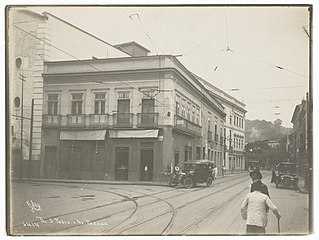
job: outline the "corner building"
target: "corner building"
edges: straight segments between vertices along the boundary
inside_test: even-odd
[[[43,138],[42,149],[44,157],[41,161],[41,174],[43,178],[112,180],[127,181],[166,181],[168,176],[164,173],[172,172],[173,166],[181,162],[203,158],[214,159],[219,167],[224,157],[223,139],[225,115],[223,106],[207,92],[206,88],[173,56],[168,55],[154,56],[130,57],[107,59],[94,59],[79,61],[63,61],[45,62],[44,83],[44,99],[42,129]],[[215,141],[212,145],[213,135]]]
[[[241,102],[232,96],[221,90],[200,77],[196,76],[199,81],[209,90],[209,94],[214,98],[215,98],[224,106],[224,110],[226,114],[223,132],[224,130],[223,139],[224,143],[223,145],[224,149],[224,153],[223,164],[225,167],[227,172],[241,171],[247,169],[245,162],[246,162],[245,153],[245,116],[247,111],[245,109],[245,104]]]

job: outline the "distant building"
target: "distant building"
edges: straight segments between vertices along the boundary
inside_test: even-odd
[[[277,141],[268,141],[268,146],[271,148],[278,148],[280,145],[281,144]]]
[[[296,105],[291,121],[293,124],[292,142],[293,150],[291,153],[290,158],[292,162],[296,163],[297,167],[298,174],[301,176],[305,176],[307,168],[309,167],[308,157],[308,136],[307,131],[308,105],[306,100],[302,100],[300,104]]]
[[[42,164],[43,168],[42,177],[49,178],[117,180],[128,181],[166,181],[168,176],[164,174],[171,172],[176,164],[195,159],[208,158],[215,161],[220,168],[223,164],[224,154],[224,129],[225,115],[224,108],[186,68],[175,57],[168,55],[104,59],[91,59],[80,61],[54,61],[45,63],[44,82],[43,133],[43,140],[42,144],[43,154]]]
[[[43,81],[42,74],[44,71],[44,61],[53,60],[59,60],[84,59],[95,57],[99,58],[126,57],[130,55],[114,47],[110,44],[75,26],[49,13],[38,14],[23,7],[7,7],[8,51],[8,69],[7,80],[9,84],[9,109],[10,143],[12,165],[11,166],[12,176],[27,176],[28,163],[31,165],[31,176],[37,177],[40,170],[40,159],[44,157],[41,152],[42,136],[42,116],[43,98]],[[34,100],[34,110],[32,140],[30,139],[31,103],[33,98]],[[21,155],[21,130],[23,130],[23,154]],[[32,156],[31,162],[25,161],[29,159],[30,152]],[[32,150],[29,151],[29,145],[32,141]],[[20,166],[25,171],[20,175]],[[23,125],[21,120],[22,114],[24,118]]]
[[[245,104],[239,101],[235,98],[216,87],[200,77],[196,76],[201,83],[209,90],[211,96],[215,98],[224,106],[226,115],[223,132],[221,135],[223,135],[223,145],[225,152],[223,163],[227,170],[232,172],[238,170],[245,170],[245,115],[247,111],[245,109]]]

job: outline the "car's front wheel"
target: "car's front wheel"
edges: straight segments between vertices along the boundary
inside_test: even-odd
[[[193,187],[194,183],[193,179],[189,177],[188,177],[184,179],[183,184],[185,187],[185,188],[189,189],[189,188]]]
[[[174,187],[178,186],[177,185],[177,180],[173,178],[172,177],[169,181],[169,186]]]
[[[213,182],[213,177],[209,177],[208,176],[207,181],[206,183],[209,188],[212,184]]]

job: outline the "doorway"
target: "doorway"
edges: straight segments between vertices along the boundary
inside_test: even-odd
[[[154,151],[154,144],[152,143],[141,143],[140,156],[140,181],[153,181],[153,169]]]
[[[105,154],[106,156],[104,141],[97,141],[93,144],[96,146],[93,146],[92,161],[92,179],[95,180],[103,180],[105,175]]]
[[[178,165],[179,163],[179,152],[175,152],[174,157],[174,167]]]
[[[77,180],[81,179],[81,168],[82,156],[82,152],[80,147],[71,147],[70,155],[69,160],[69,179],[72,179]]]
[[[55,178],[56,173],[57,169],[57,147],[55,146],[46,146],[45,149],[45,153],[44,170],[45,178],[50,179]]]
[[[116,147],[115,150],[115,180],[120,180],[127,181],[128,179],[129,161],[129,147]]]
[[[118,102],[118,106],[117,110],[118,114],[118,120],[117,124],[120,125],[126,125],[130,124],[130,105],[130,100],[128,99],[119,99]]]

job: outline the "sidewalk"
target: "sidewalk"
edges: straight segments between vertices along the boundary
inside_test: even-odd
[[[23,179],[16,178],[12,178],[12,181],[15,182],[24,181],[28,181],[33,182],[31,181],[42,182],[63,183],[74,183],[81,184],[79,183],[86,184],[98,184],[119,185],[136,185],[155,186],[165,186],[169,187],[168,181],[164,182],[160,182],[140,181],[120,181],[100,180],[80,180],[60,179],[52,179],[26,178],[21,178]],[[237,171],[232,173],[230,172],[226,172],[224,176],[225,177],[230,176],[241,173],[245,172],[243,171]],[[220,179],[224,178],[220,174],[216,179]]]
[[[16,178],[12,179],[13,182],[26,181],[30,181],[30,182],[34,181],[39,182],[46,182],[59,183],[63,183],[90,184],[99,184],[118,185],[144,185],[149,186],[147,185],[158,186],[168,186],[170,185],[166,182],[159,182],[139,181],[134,182],[130,181],[119,181],[99,180],[80,180],[60,179],[47,179],[29,178],[31,179],[26,178],[18,179],[20,178]]]

